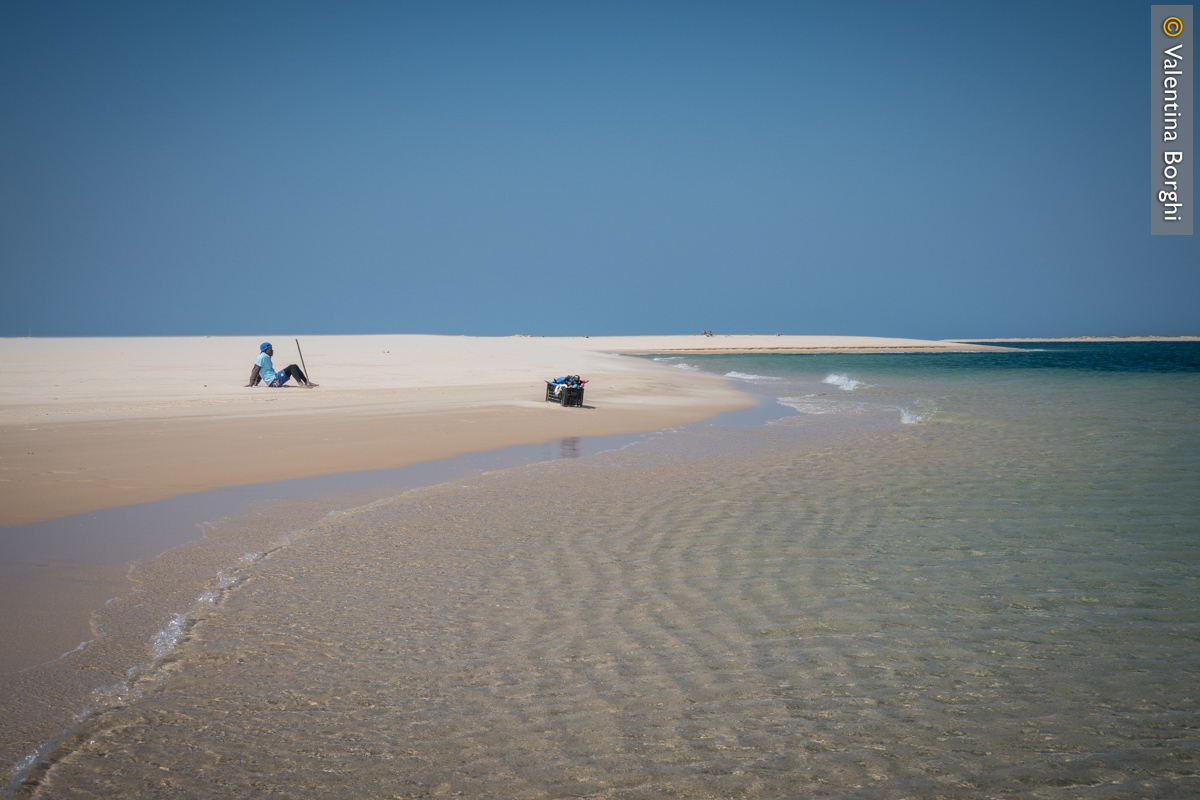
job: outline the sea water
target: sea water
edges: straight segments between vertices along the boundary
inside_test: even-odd
[[[485,473],[335,513],[225,567],[202,596],[165,624],[148,664],[98,699],[72,732],[21,773],[17,794],[82,797],[781,797],[1182,797],[1200,795],[1200,344],[1043,344],[1007,354],[660,356],[664,364],[719,373],[760,397],[773,421],[751,425],[706,424],[665,432],[613,452]]]

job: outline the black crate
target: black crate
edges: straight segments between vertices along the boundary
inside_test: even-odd
[[[565,407],[583,407],[584,386],[571,387],[563,386],[560,392],[556,393],[557,385],[547,382],[546,394],[545,401],[558,403]]]

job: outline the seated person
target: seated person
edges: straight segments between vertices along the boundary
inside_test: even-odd
[[[299,367],[293,363],[277,373],[274,369],[271,358],[273,354],[273,346],[268,342],[264,342],[260,347],[260,353],[252,370],[248,387],[256,386],[260,380],[266,382],[269,387],[282,387],[291,378],[295,378],[300,386],[307,388],[313,388],[319,385],[310,382]]]

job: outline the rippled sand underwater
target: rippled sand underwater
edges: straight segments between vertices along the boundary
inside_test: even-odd
[[[621,451],[476,476],[330,516],[270,554],[237,567],[235,578],[188,614],[176,647],[138,681],[132,700],[92,714],[28,778],[17,793],[48,797],[735,797],[1195,797],[1200,749],[1200,572],[1195,510],[1196,441],[1167,430],[1127,436],[1128,426],[1086,419],[1049,427],[970,417],[904,425],[890,406],[859,406],[847,415],[806,414],[753,430],[704,429],[665,434]]]

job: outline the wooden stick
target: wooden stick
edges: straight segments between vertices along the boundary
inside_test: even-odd
[[[311,384],[311,376],[306,367],[300,347],[298,341],[298,339],[294,339],[297,346],[298,351],[307,381]]]

